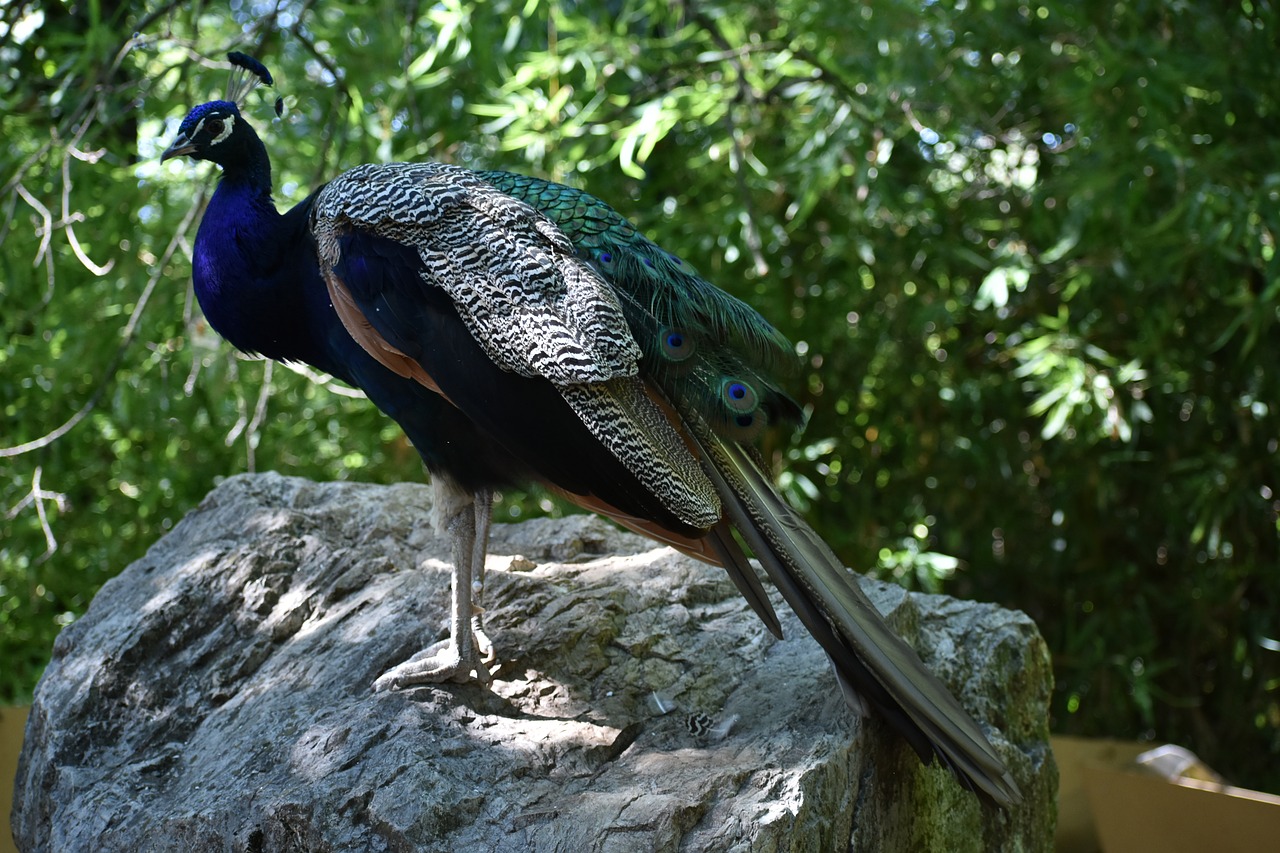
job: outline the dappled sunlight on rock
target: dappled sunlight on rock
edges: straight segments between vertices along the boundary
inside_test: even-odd
[[[87,615],[66,630],[37,694],[18,782],[17,832],[32,849],[140,849],[159,836],[201,853],[259,838],[306,838],[311,848],[359,849],[588,850],[608,838],[635,850],[911,848],[927,832],[950,832],[1038,847],[1050,831],[1054,771],[1045,738],[1049,664],[1034,626],[1021,614],[869,583],[866,590],[971,710],[996,724],[991,738],[1014,771],[1030,806],[1012,814],[985,809],[944,770],[926,767],[878,721],[858,721],[844,706],[823,652],[775,597],[786,640],[770,636],[723,572],[584,516],[494,527],[485,588],[485,627],[497,651],[491,684],[439,684],[380,694],[370,688],[380,673],[440,636],[448,621],[447,543],[430,532],[427,488],[331,484],[261,475],[230,478],[176,529],[104,588]]]

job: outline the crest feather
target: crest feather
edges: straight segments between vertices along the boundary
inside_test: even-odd
[[[240,108],[244,109],[244,98],[260,84],[270,86],[274,83],[272,75],[263,63],[243,53],[233,51],[227,54],[227,58],[233,67],[228,83],[226,100],[237,104]],[[277,115],[281,111],[278,104]]]

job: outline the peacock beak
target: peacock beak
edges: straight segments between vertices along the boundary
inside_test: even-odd
[[[160,161],[163,162],[171,158],[189,154],[196,150],[196,147],[181,131],[173,141],[173,143],[161,154]]]

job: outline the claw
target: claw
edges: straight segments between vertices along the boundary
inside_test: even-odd
[[[494,645],[483,629],[480,611],[472,617],[472,625],[473,643],[479,659],[485,664],[491,664],[497,659]]]

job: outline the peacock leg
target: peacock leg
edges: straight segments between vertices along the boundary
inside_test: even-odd
[[[492,663],[496,658],[495,648],[483,629],[483,600],[485,573],[493,498],[492,490],[482,489],[474,494],[473,508],[475,528],[475,536],[472,551],[472,584],[473,596],[471,624],[475,647],[481,661],[486,664]]]
[[[491,495],[486,491],[473,495],[462,490],[446,477],[437,474],[433,479],[435,498],[433,509],[437,529],[443,528],[451,536],[453,563],[449,638],[427,648],[380,676],[374,683],[375,691],[391,690],[413,685],[453,681],[462,682],[474,679],[487,683],[491,678],[485,659],[492,660],[492,645],[482,631],[477,632],[480,614],[473,602],[473,579],[477,577],[482,585]],[[482,511],[485,520],[479,522]]]

